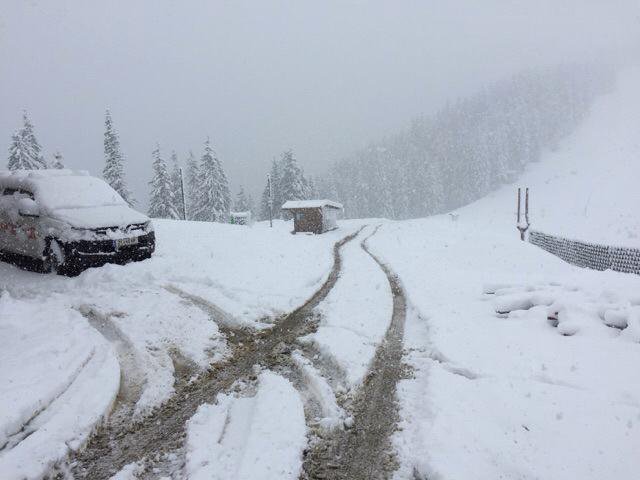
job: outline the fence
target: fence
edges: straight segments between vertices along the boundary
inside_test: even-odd
[[[640,249],[608,246],[568,239],[547,234],[531,229],[529,236],[529,242],[557,256],[567,262],[576,266],[598,270],[605,270],[609,269],[626,273],[640,274]]]

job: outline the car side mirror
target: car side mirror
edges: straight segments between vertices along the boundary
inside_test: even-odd
[[[29,198],[22,198],[18,200],[18,212],[20,216],[27,217],[36,217],[40,216],[40,209],[37,203],[33,199]]]

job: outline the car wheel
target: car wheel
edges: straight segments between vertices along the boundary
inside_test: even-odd
[[[43,269],[44,273],[49,273],[56,274],[61,273],[62,268],[64,261],[64,254],[59,244],[56,240],[51,240],[45,250],[43,254]]]

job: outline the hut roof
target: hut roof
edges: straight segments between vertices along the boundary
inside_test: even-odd
[[[340,203],[325,199],[320,200],[293,200],[285,202],[281,208],[284,210],[302,209],[309,208],[319,208],[328,207],[337,209],[341,209],[344,207]]]
[[[232,211],[231,213],[230,211],[230,215],[237,218],[246,218],[251,216],[251,212],[250,211],[246,211],[236,212]]]

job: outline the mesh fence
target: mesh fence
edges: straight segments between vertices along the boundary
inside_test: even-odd
[[[532,230],[529,235],[529,242],[557,256],[567,262],[577,266],[599,270],[605,270],[609,269],[626,273],[640,274],[640,249],[607,246],[559,237]]]

